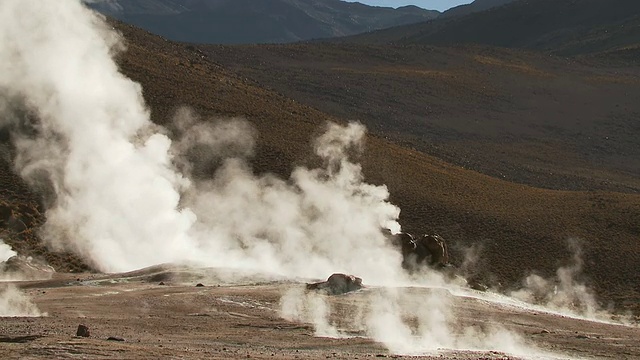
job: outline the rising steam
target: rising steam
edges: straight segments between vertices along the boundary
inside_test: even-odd
[[[25,317],[46,316],[46,314],[42,314],[29,298],[13,285],[11,284],[4,284],[0,282],[0,317],[14,317],[18,316]]]
[[[341,299],[313,292],[306,292],[301,288],[291,288],[281,299],[281,316],[287,320],[313,324],[316,336],[339,338],[358,336],[366,336],[384,345],[392,354],[414,355],[437,354],[447,350],[498,351],[518,356],[540,356],[545,358],[551,356],[530,344],[522,337],[497,324],[485,324],[481,327],[460,325],[455,317],[453,297],[446,289],[410,288],[400,288],[386,287],[368,289],[352,295],[349,299]]]
[[[17,254],[10,246],[6,244],[0,238],[0,263],[4,262]]]
[[[360,149],[365,133],[364,127],[356,123],[345,126],[330,124],[313,146],[326,165],[320,169],[296,168],[289,179],[255,175],[246,160],[253,152],[254,132],[250,124],[243,120],[200,119],[185,109],[176,116],[176,132],[181,139],[173,141],[151,122],[138,85],[120,74],[111,56],[123,48],[118,35],[99,17],[74,0],[47,2],[31,0],[9,0],[2,3],[0,15],[0,89],[5,105],[2,123],[18,130],[13,136],[17,154],[15,161],[18,170],[29,182],[54,191],[42,235],[51,245],[78,253],[99,269],[106,271],[124,271],[166,262],[189,262],[201,265],[241,267],[290,275],[323,277],[331,271],[356,272],[380,281],[393,279],[398,273],[400,256],[386,246],[380,227],[397,227],[398,208],[387,201],[389,194],[386,187],[364,183],[360,166],[349,161],[348,155]]]
[[[14,250],[0,239],[0,317],[25,316],[43,316],[34,303],[13,284],[3,282],[22,278],[26,275],[22,273],[8,272],[5,265],[7,260],[17,255]]]
[[[535,274],[530,275],[524,279],[522,288],[516,291],[511,292],[509,296],[534,304],[539,304],[556,311],[592,318],[606,318],[610,317],[600,307],[593,292],[581,279],[583,268],[582,250],[578,239],[569,239],[568,248],[572,252],[572,256],[568,264],[557,269],[555,278],[547,279]]]

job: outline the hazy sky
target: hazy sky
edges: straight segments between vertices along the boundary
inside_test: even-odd
[[[438,10],[442,11],[458,5],[465,4],[472,2],[472,0],[357,0],[359,2],[370,5],[379,6],[397,7],[401,6],[410,5],[415,5],[427,9],[434,10]],[[345,0],[351,2],[355,2],[356,0]]]

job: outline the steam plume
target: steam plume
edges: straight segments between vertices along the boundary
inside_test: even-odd
[[[0,238],[0,263],[1,263],[16,255],[17,254],[10,246],[6,244]]]
[[[589,318],[600,318],[605,313],[601,309],[592,290],[579,280],[583,270],[582,250],[577,239],[570,239],[568,242],[568,248],[572,253],[572,257],[568,265],[558,268],[555,279],[547,279],[535,274],[529,275],[523,282],[523,288],[513,292],[510,295],[515,298],[534,304],[540,304],[553,310],[579,315]]]
[[[232,120],[200,119],[188,111],[180,111],[176,124],[183,141],[173,142],[151,122],[138,85],[119,73],[111,56],[124,48],[117,34],[99,17],[74,0],[52,2],[7,0],[2,3],[0,15],[0,87],[6,107],[1,121],[16,128],[27,123],[29,131],[13,134],[17,151],[16,166],[23,176],[35,183],[45,178],[54,194],[42,235],[51,245],[76,251],[102,271],[122,271],[168,262],[193,262],[204,265],[247,267],[266,272],[322,277],[333,271],[356,272],[384,282],[398,276],[400,256],[386,246],[380,227],[397,227],[398,208],[387,201],[387,187],[365,184],[359,165],[350,162],[348,156],[361,147],[365,131],[359,123],[342,126],[331,124],[314,144],[316,152],[326,163],[321,169],[296,168],[289,179],[255,175],[245,159],[253,153],[254,132],[248,122],[238,119]]]
[[[300,288],[290,289],[281,299],[281,316],[288,320],[313,324],[317,336],[340,338],[357,335],[369,337],[382,344],[393,354],[410,355],[436,354],[448,350],[499,351],[512,355],[530,357],[530,356],[555,357],[531,345],[521,336],[497,324],[490,325],[485,324],[480,327],[461,325],[453,312],[454,307],[453,296],[446,289],[420,288],[399,288],[387,287],[368,289],[352,295],[348,308],[334,309],[334,302],[347,302],[347,299],[339,300],[312,292],[306,293]]]
[[[29,298],[22,293],[13,285],[0,283],[0,317],[27,316],[46,316],[46,314],[42,314]]]

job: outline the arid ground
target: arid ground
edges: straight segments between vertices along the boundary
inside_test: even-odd
[[[639,327],[585,320],[524,307],[503,297],[457,288],[452,289],[411,287],[393,289],[393,295],[380,287],[368,287],[353,293],[335,296],[305,294],[303,281],[278,280],[214,269],[190,270],[180,267],[159,266],[131,273],[110,275],[78,274],[57,274],[50,280],[23,282],[17,284],[44,315],[35,317],[6,317],[0,326],[0,356],[4,359],[101,358],[146,359],[164,358],[217,359],[233,358],[286,359],[358,359],[388,357],[397,358],[454,359],[640,359]],[[374,313],[375,299],[393,298],[399,294],[419,302],[418,307],[439,307],[436,313],[431,309],[402,315],[414,338],[402,339],[403,332],[385,334],[386,345],[369,338],[376,327],[368,318]],[[292,306],[305,299],[319,302],[327,306],[326,324],[291,318]],[[441,322],[442,329],[432,329],[428,335],[419,329],[420,317],[433,316],[446,314]],[[89,327],[90,337],[75,337],[79,323]],[[455,349],[437,346],[449,340],[458,342]],[[434,305],[433,298],[444,300],[442,305]],[[391,329],[394,325],[389,319],[385,327]]]

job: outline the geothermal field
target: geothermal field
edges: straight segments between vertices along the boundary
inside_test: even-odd
[[[44,220],[31,228],[11,211],[6,225],[39,238],[50,252],[69,254],[86,266],[70,270],[18,252],[14,241],[0,241],[0,355],[1,359],[104,358],[142,359],[175,358],[361,359],[379,357],[440,359],[625,359],[640,358],[640,329],[635,315],[603,306],[580,276],[585,266],[580,241],[568,240],[569,257],[558,259],[557,271],[551,276],[531,275],[524,278],[520,287],[507,289],[472,282],[465,274],[426,266],[406,272],[401,253],[385,234],[401,232],[400,210],[386,184],[368,181],[357,158],[366,148],[367,128],[359,122],[325,122],[308,143],[310,163],[293,163],[288,175],[254,170],[251,160],[260,154],[258,128],[241,116],[204,118],[189,103],[177,110],[167,125],[154,123],[142,86],[122,74],[116,61],[128,49],[124,39],[107,20],[76,1],[4,0],[0,5],[0,117],[10,149],[5,154],[22,181],[40,195]],[[306,288],[306,284],[325,280],[335,272],[361,277],[363,288],[335,295]],[[465,266],[474,260],[471,250],[461,262]]]
[[[618,319],[601,320],[530,305],[510,297],[453,286],[369,286],[349,294],[331,296],[306,291],[301,279],[215,268],[199,269],[164,265],[115,275],[56,274],[49,280],[22,282],[6,287],[2,294],[3,313],[0,354],[5,358],[126,358],[130,359],[163,358],[254,358],[305,359],[339,358],[346,359],[382,357],[440,359],[631,359],[640,357],[637,326]],[[90,337],[74,336],[80,324],[89,327]]]

